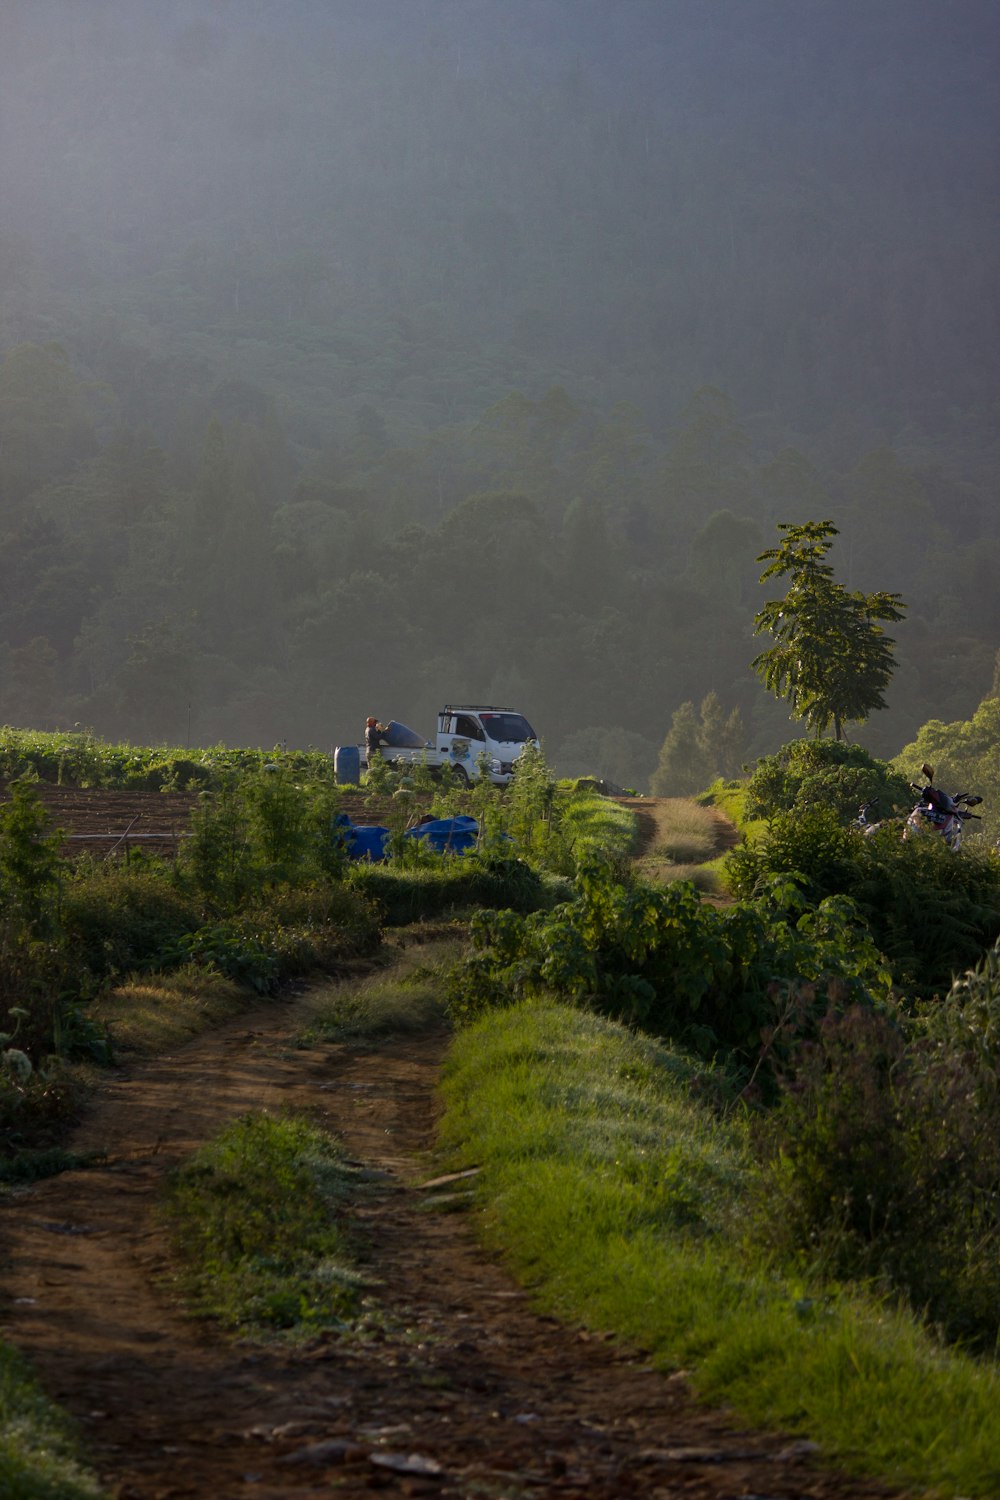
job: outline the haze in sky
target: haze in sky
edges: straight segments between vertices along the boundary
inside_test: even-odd
[[[558,743],[595,726],[657,745],[678,705],[714,689],[753,723],[753,746],[785,731],[747,673],[758,594],[753,559],[778,520],[828,514],[844,527],[844,567],[855,585],[907,590],[914,603],[887,743],[930,716],[969,711],[988,688],[996,644],[997,288],[999,11],[986,0],[387,0],[7,0],[0,17],[0,516],[10,573],[0,616],[7,675],[0,717],[83,718],[110,733],[328,740],[370,709],[430,726],[440,697],[510,697]],[[516,570],[477,581],[472,611],[428,606],[447,566],[473,577],[479,556]],[[371,598],[382,601],[363,661],[340,661],[359,614],[371,620]],[[933,675],[926,642],[945,642],[951,673]],[[731,579],[722,615],[712,615],[713,576]],[[140,701],[154,662],[162,685],[155,704]],[[373,676],[394,701],[373,706]]]

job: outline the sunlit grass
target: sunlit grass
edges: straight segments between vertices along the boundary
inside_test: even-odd
[[[747,781],[724,781],[720,779],[713,783],[699,800],[705,806],[715,806],[735,825],[746,842],[753,843],[766,834],[768,826],[766,819],[749,819],[745,813]]]
[[[575,792],[568,800],[563,811],[563,826],[574,853],[578,858],[586,852],[598,852],[611,859],[627,857],[633,851],[637,835],[637,823],[634,813],[624,805],[612,799],[588,792]]]
[[[179,1282],[195,1310],[231,1328],[258,1334],[277,1331],[299,1333],[344,1324],[358,1309],[362,1284],[337,1212],[356,1184],[357,1177],[328,1137],[301,1118],[275,1118],[263,1112],[243,1116],[201,1149],[170,1180],[165,1206],[183,1268]]]
[[[21,1357],[8,1346],[0,1345],[0,1493],[4,1500],[98,1500],[103,1493],[96,1477],[84,1466],[75,1429],[67,1416],[49,1403]]]
[[[190,1038],[246,1008],[248,1001],[247,992],[232,981],[203,967],[189,965],[162,975],[145,976],[124,982],[100,996],[89,1008],[95,1022],[108,1026],[114,1047],[146,1055],[154,1055]]]
[[[717,869],[708,863],[686,864],[676,864],[669,861],[655,862],[642,860],[639,864],[639,873],[661,885],[680,880],[689,881],[699,890],[707,894],[718,894],[722,888],[722,883]]]
[[[364,981],[318,986],[302,1001],[309,1013],[309,1021],[298,1037],[304,1045],[319,1041],[362,1041],[391,1035],[421,1033],[446,1023],[446,1012],[443,997],[445,976],[458,960],[464,948],[464,937],[457,932],[404,948],[394,960],[390,971],[375,973]]]
[[[476,1161],[484,1232],[493,1246],[504,1251],[544,1304],[562,1316],[613,1332],[641,1347],[662,1368],[686,1368],[703,1398],[731,1406],[749,1421],[807,1435],[837,1464],[942,1495],[995,1496],[1000,1490],[1000,1370],[941,1347],[911,1316],[854,1289],[812,1284],[800,1274],[787,1275],[745,1241],[745,1200],[754,1170],[739,1124],[721,1125],[696,1101],[707,1083],[692,1065],[655,1043],[579,1010],[547,1005],[494,1012],[457,1036],[445,1076],[443,1139],[454,1167]]]

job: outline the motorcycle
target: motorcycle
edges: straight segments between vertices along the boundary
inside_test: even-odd
[[[906,818],[903,831],[904,839],[931,832],[943,837],[948,847],[956,852],[961,848],[965,822],[970,819],[980,819],[980,815],[968,810],[983,802],[983,797],[963,792],[951,795],[934,786],[934,768],[925,762],[921,769],[926,781],[923,786],[911,782],[911,788],[918,796],[918,800]]]
[[[880,800],[877,796],[859,807],[857,816],[849,826],[859,831],[866,837],[870,837],[884,826],[885,820],[879,819],[877,811]]]

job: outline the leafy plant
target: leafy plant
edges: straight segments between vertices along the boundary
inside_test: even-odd
[[[30,781],[16,780],[10,786],[10,800],[0,806],[0,895],[5,921],[18,923],[25,933],[39,939],[51,935],[57,924],[55,897],[65,868],[60,853],[63,834],[51,828],[50,821]]]
[[[946,998],[925,1006],[914,1020],[857,1006],[823,1015],[810,1035],[797,1035],[777,1072],[782,1084],[781,1104],[759,1124],[757,1133],[766,1160],[758,1232],[783,1253],[804,1256],[827,1277],[880,1281],[945,1330],[949,1338],[987,1350],[995,1348],[1000,1329],[1000,1080],[995,1042],[1000,1031],[1000,963],[994,949],[981,965],[958,980]]]
[[[785,598],[767,602],[755,617],[755,633],[769,632],[777,643],[757,656],[751,666],[772,693],[789,700],[794,717],[803,719],[820,737],[832,722],[836,740],[841,738],[845,721],[864,722],[874,710],[886,707],[883,692],[892,678],[894,642],[884,632],[879,622],[901,620],[905,608],[898,593],[876,592],[868,595],[848,590],[834,580],[832,568],[823,560],[838,532],[830,521],[782,524],[777,528],[786,534],[780,545],[761,554],[757,561],[768,561],[760,583],[775,577],[792,576]]]
[[[204,919],[200,904],[171,879],[168,869],[139,871],[105,863],[85,869],[67,884],[62,911],[64,931],[80,963],[98,982],[132,972],[151,972],[170,964],[181,940],[201,926]]]
[[[720,911],[702,902],[693,886],[683,881],[662,888],[617,883],[605,865],[589,864],[579,872],[576,899],[522,918],[511,912],[479,912],[471,924],[472,953],[453,979],[450,992],[453,1009],[462,1017],[525,997],[551,993],[677,1040],[704,1057],[724,1050],[747,1068],[757,1056],[763,1029],[775,1020],[782,986],[801,981],[814,986],[823,1003],[843,1004],[850,996],[884,992],[888,980],[881,960],[848,901],[834,900],[811,909],[792,882],[774,882],[762,901]]]
[[[986,848],[966,847],[957,858],[939,837],[904,841],[891,829],[868,839],[840,825],[829,810],[818,809],[775,817],[763,837],[732,852],[725,868],[728,883],[735,896],[748,900],[775,880],[791,881],[814,904],[834,895],[849,896],[891,968],[895,984],[915,995],[949,989],[953,975],[975,963],[1000,935],[1000,857]]]
[[[746,786],[744,814],[748,819],[776,817],[781,814],[814,809],[828,809],[844,824],[854,819],[863,804],[878,801],[878,816],[887,817],[895,810],[912,805],[912,795],[906,778],[891,765],[872,756],[860,746],[829,739],[793,741],[783,746],[776,754],[759,758]]]

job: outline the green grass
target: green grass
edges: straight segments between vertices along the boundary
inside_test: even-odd
[[[611,859],[625,859],[632,851],[636,842],[637,824],[635,816],[630,809],[611,799],[590,792],[574,792],[563,809],[562,825],[576,858],[590,851],[597,851]]]
[[[97,1500],[103,1493],[96,1477],[86,1469],[80,1455],[76,1432],[68,1417],[48,1402],[20,1356],[8,1346],[0,1345],[0,1494],[7,1500]]]
[[[197,1152],[191,1161],[172,1176],[165,1205],[183,1267],[179,1283],[196,1311],[242,1333],[261,1335],[269,1333],[303,1334],[322,1327],[343,1327],[359,1307],[362,1281],[353,1264],[347,1238],[338,1220],[338,1209],[356,1186],[357,1172],[347,1165],[328,1137],[304,1120],[295,1117],[275,1118],[263,1112],[242,1117]]]
[[[485,1233],[536,1289],[540,1302],[561,1315],[616,1333],[646,1350],[658,1366],[687,1368],[704,1399],[733,1406],[746,1420],[809,1436],[838,1465],[944,1495],[984,1497],[1000,1493],[1000,1372],[940,1346],[908,1315],[857,1291],[812,1285],[752,1253],[742,1227],[753,1167],[738,1124],[720,1125],[697,1100],[711,1081],[660,1045],[573,1009],[547,1005],[495,1012],[458,1035],[444,1080],[443,1141],[453,1164],[480,1163]]]
[[[302,1046],[320,1041],[368,1041],[392,1035],[421,1033],[447,1022],[447,1012],[443,997],[446,973],[454,966],[464,948],[464,936],[457,931],[404,949],[388,973],[376,974],[363,981],[323,986],[313,989],[303,1002],[310,1010],[310,1021],[298,1038]]]
[[[764,836],[768,827],[766,819],[749,819],[744,812],[747,796],[747,782],[727,781],[719,779],[698,799],[706,806],[714,806],[724,813],[740,831],[745,841],[751,843]]]
[[[657,883],[665,884],[674,881],[689,881],[699,890],[707,894],[719,894],[723,884],[719,871],[722,861],[714,862],[702,862],[690,864],[679,864],[653,865],[647,866],[656,872]],[[648,862],[640,862],[639,868],[641,873]]]

